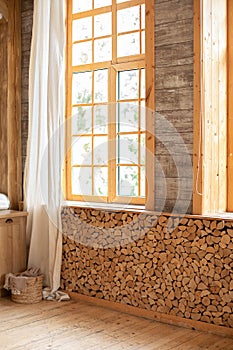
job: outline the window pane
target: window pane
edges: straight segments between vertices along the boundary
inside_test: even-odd
[[[139,16],[140,7],[138,6],[134,6],[136,7],[132,7],[120,10],[117,13],[117,31],[118,33],[131,31],[140,29],[140,25]]]
[[[107,6],[112,4],[112,0],[94,0],[94,7],[97,8]]]
[[[123,196],[138,196],[138,167],[120,166],[122,167],[118,167],[117,172],[118,195]]]
[[[91,103],[92,101],[92,72],[83,72],[79,73],[74,73],[73,75],[72,96],[72,102],[73,104],[80,103]]]
[[[94,45],[94,61],[97,62],[106,61],[110,61],[112,58],[112,39],[110,38],[104,38],[106,39],[101,39],[95,40]]]
[[[141,186],[140,196],[145,197],[146,183],[145,171],[145,167],[142,167],[140,168],[141,172],[141,179],[140,183],[141,182],[140,186]]]
[[[108,70],[106,69],[102,69],[104,70],[96,70],[94,73],[94,101],[97,102],[107,102],[108,100]]]
[[[145,134],[141,134],[141,135],[140,139],[141,137],[140,143],[141,147],[140,145],[140,164],[145,164],[145,148],[146,150],[145,145],[146,141],[145,138]]]
[[[137,70],[130,70],[128,71],[123,71],[118,73],[118,88],[119,100],[132,99],[137,99],[138,97],[138,93],[139,71]]]
[[[86,136],[82,137],[73,137],[72,148],[72,165],[91,165],[92,163],[92,138],[89,136]]]
[[[126,2],[131,0],[117,0],[116,3],[121,3]]]
[[[141,94],[140,98],[145,98],[145,69],[141,69]]]
[[[94,169],[94,195],[99,196],[107,196],[108,192],[108,171],[107,167],[98,168],[100,167]]]
[[[72,134],[76,134],[91,133],[92,131],[92,109],[91,107],[87,107],[79,106],[80,107],[73,108],[72,123]]]
[[[141,29],[145,29],[145,5],[141,5]]]
[[[138,115],[138,104],[129,103],[125,102],[120,102],[122,103],[118,103],[118,132],[122,132],[137,131],[139,126],[138,124],[139,120]]]
[[[138,33],[134,33],[130,34],[122,35],[119,36],[117,42],[117,56],[120,57],[133,55],[140,54],[140,50],[139,31]]]
[[[108,130],[108,106],[106,105],[101,105],[99,106],[95,106],[94,109],[94,133],[97,134],[107,134]]]
[[[92,17],[86,17],[86,18],[75,20],[73,22],[73,42],[76,41],[80,40],[89,39],[92,37]]]
[[[141,34],[142,47],[141,48],[141,54],[144,54],[145,52],[145,31],[142,31]]]
[[[144,131],[145,131],[146,127],[145,120],[146,113],[145,106],[145,101],[141,101],[140,112],[141,130]]]
[[[72,171],[72,194],[81,195],[92,195],[92,170],[91,168],[83,167],[81,168],[73,168]]]
[[[97,136],[95,137],[94,138],[94,165],[107,165],[108,159],[108,137],[104,136]]]
[[[90,41],[86,42],[85,42],[73,45],[72,60],[72,64],[73,66],[91,63],[92,61],[92,42]]]
[[[138,135],[120,135],[118,138],[118,162],[122,164],[138,164]]]
[[[102,36],[111,35],[112,33],[112,16],[110,12],[104,14],[98,15],[94,17],[94,37],[98,37]]]
[[[92,8],[92,0],[73,0],[73,13],[76,13],[84,11],[89,10]]]

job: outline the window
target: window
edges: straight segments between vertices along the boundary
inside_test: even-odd
[[[146,58],[147,42],[145,38],[146,27],[145,14],[147,5],[149,10],[147,16],[154,11],[142,0],[74,0],[68,2],[68,34],[67,57],[67,117],[72,116],[72,121],[67,128],[67,142],[71,145],[67,159],[67,198],[71,200],[80,200],[145,204],[147,187],[146,182],[146,160],[148,156],[148,148],[153,147],[153,141],[147,130],[152,122],[146,123],[147,116],[146,107],[153,108],[153,99],[152,78],[148,79],[152,72],[153,54],[148,62]],[[145,96],[148,88],[149,94]]]

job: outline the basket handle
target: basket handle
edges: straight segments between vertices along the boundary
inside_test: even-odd
[[[4,222],[8,224],[13,223],[13,219],[10,218],[6,220],[6,221]]]

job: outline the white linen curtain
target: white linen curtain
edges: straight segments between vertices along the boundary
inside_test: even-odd
[[[27,149],[27,157],[25,169],[25,180],[24,184],[25,200],[25,209],[29,213],[27,225],[27,237],[29,249],[28,267],[40,268],[45,277],[45,285],[53,292],[59,288],[62,250],[62,243],[60,210],[62,199],[61,183],[63,155],[63,137],[64,101],[65,95],[64,91],[65,79],[65,0],[36,0],[34,4],[34,14],[29,75],[29,133]]]

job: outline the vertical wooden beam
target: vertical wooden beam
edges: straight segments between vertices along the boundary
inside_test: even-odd
[[[8,156],[8,195],[13,209],[18,209],[18,201],[22,200],[22,183],[21,160],[21,0],[9,0],[8,3],[9,16],[8,23],[8,103],[7,116]]]
[[[7,93],[8,89],[7,87],[8,81],[7,68],[6,70],[7,64],[7,41],[8,25],[5,21],[1,21],[0,26],[0,82],[1,80],[0,87],[0,165],[1,163],[0,172],[0,192],[8,194],[8,184],[7,180],[8,166],[7,164],[8,160],[6,145],[7,145],[7,120],[6,116],[7,110]]]
[[[193,177],[193,214],[202,214],[202,201],[203,197],[202,194],[203,190],[202,173],[202,132],[201,97],[201,44],[201,26],[200,28],[201,21],[200,0],[194,0],[194,114],[193,118],[194,122],[193,127]]]
[[[197,51],[200,57],[200,65],[195,57],[195,73],[194,82],[195,86],[194,101],[194,205],[193,212],[196,214],[203,214],[221,212],[226,210],[226,156],[227,112],[226,57],[227,40],[226,35],[227,31],[226,0],[202,0],[200,3],[200,29],[199,31],[197,15],[195,22],[195,56]],[[200,81],[198,81],[198,70],[200,77]],[[195,3],[196,9],[198,6],[197,1]],[[200,35],[198,40],[197,34]]]
[[[233,137],[232,133],[233,129],[233,63],[233,25],[232,21],[233,15],[233,0],[228,0],[228,5],[227,3],[228,9],[228,134],[227,155],[228,177],[228,181],[227,198],[228,196],[227,209],[229,211],[233,211]]]
[[[154,51],[155,43],[154,32],[155,24],[154,1],[147,0],[145,1],[146,9],[146,19],[145,23],[146,41],[146,177],[147,183],[146,204],[145,206],[147,210],[155,210],[155,122],[154,118],[155,104],[155,72]]]

